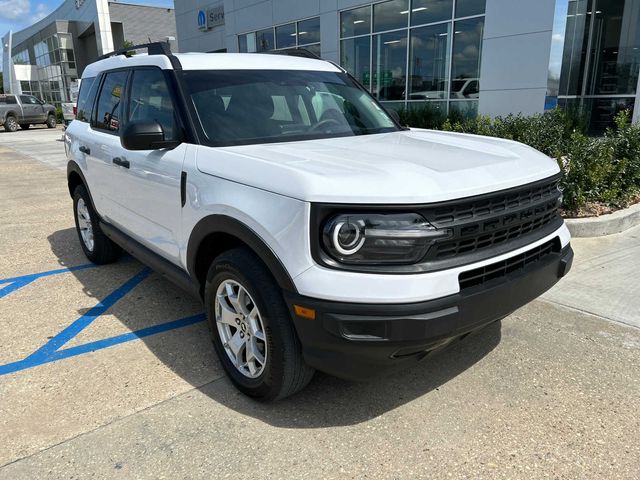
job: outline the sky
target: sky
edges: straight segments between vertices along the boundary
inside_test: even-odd
[[[18,31],[32,24],[45,17],[63,3],[63,0],[0,0],[0,38],[4,36],[9,30]],[[131,3],[153,5],[167,7],[173,7],[173,0],[124,0],[123,3]],[[0,70],[2,67],[2,58],[0,55]]]

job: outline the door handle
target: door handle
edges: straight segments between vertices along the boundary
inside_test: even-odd
[[[117,165],[121,166],[128,169],[129,167],[130,169],[130,163],[128,160],[120,158],[121,157],[116,157],[112,159],[112,162]]]
[[[90,155],[90,148],[85,146],[80,146],[79,149],[80,152],[86,154],[86,155]]]

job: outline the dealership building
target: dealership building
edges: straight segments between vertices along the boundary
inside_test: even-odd
[[[447,112],[457,111],[467,114],[503,115],[513,113],[533,114],[555,106],[580,107],[588,114],[592,131],[599,132],[609,125],[614,113],[625,108],[634,110],[635,120],[640,116],[639,68],[640,64],[640,0],[396,0],[376,1],[354,0],[175,0],[177,36],[181,51],[222,52],[255,52],[303,48],[342,65],[383,102],[391,106],[410,106],[428,103],[434,108]]]
[[[122,48],[127,41],[135,44],[172,38],[175,44],[176,31],[174,10],[170,9],[102,0],[65,0],[58,8],[46,17],[24,30],[6,33],[2,38],[3,54],[3,85],[5,92],[17,94],[33,94],[51,103],[58,104],[70,101],[74,81],[81,77],[84,68],[103,54]]]

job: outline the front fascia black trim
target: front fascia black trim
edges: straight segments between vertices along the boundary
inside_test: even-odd
[[[508,276],[488,282],[479,290],[470,290],[426,301],[402,304],[389,304],[351,303],[317,299],[285,292],[285,298],[301,343],[306,363],[321,371],[352,380],[365,380],[391,369],[421,360],[426,354],[504,317],[543,294],[570,270],[574,251],[567,245],[563,250]],[[315,320],[296,316],[294,304],[316,310]]]
[[[250,228],[234,218],[223,215],[210,215],[200,220],[192,230],[187,249],[187,268],[193,278],[195,278],[197,253],[204,239],[208,236],[214,234],[227,234],[237,238],[253,250],[266,265],[274,277],[279,286],[285,290],[293,292],[297,292],[294,282],[281,261],[264,240]]]
[[[127,252],[165,277],[196,298],[200,298],[200,291],[199,287],[188,274],[187,272],[149,249],[112,225],[101,220],[100,226],[105,235],[121,247]]]
[[[552,176],[533,182],[502,190],[440,202],[425,204],[354,204],[312,203],[310,217],[310,237],[311,255],[315,262],[325,267],[337,270],[365,273],[390,274],[411,274],[433,272],[470,264],[510,252],[532,243],[551,234],[562,226],[563,221],[561,216],[541,229],[511,241],[486,249],[448,259],[431,262],[423,262],[410,265],[352,265],[340,263],[327,254],[322,245],[322,227],[329,217],[343,213],[388,213],[395,212],[420,214],[427,209],[442,208],[463,202],[471,202],[495,195],[507,195],[513,192],[558,180],[563,174],[559,173]]]

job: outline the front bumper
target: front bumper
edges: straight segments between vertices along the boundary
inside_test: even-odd
[[[339,377],[356,380],[374,377],[387,370],[421,360],[429,352],[445,345],[455,339],[503,318],[548,290],[572,268],[573,252],[568,244],[561,250],[509,274],[463,290],[456,294],[424,302],[401,304],[373,304],[349,303],[320,300],[289,293],[285,295],[303,350],[305,361],[317,369]],[[294,304],[316,311],[314,320],[297,316],[294,310]]]

